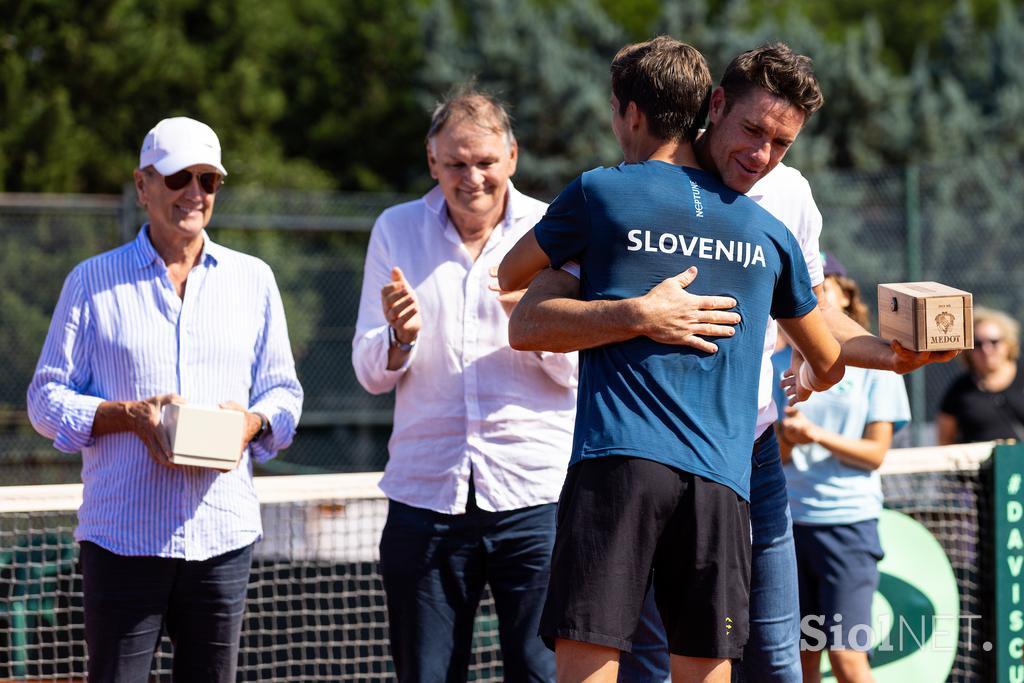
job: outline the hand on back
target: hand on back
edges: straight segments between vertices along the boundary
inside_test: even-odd
[[[657,342],[687,346],[710,353],[717,352],[718,346],[702,337],[729,337],[735,334],[734,326],[740,322],[739,314],[725,310],[736,307],[735,299],[722,296],[705,296],[689,294],[686,289],[697,277],[697,267],[691,267],[686,271],[663,281],[637,300],[641,318],[642,334]]]

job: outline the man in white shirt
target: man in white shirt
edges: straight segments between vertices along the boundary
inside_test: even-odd
[[[381,567],[389,615],[392,652],[399,681],[466,680],[474,617],[485,583],[489,583],[498,615],[505,680],[514,681],[553,681],[555,660],[537,635],[555,529],[555,508],[567,466],[575,414],[576,354],[514,351],[508,344],[508,316],[518,296],[498,293],[493,271],[509,248],[544,215],[546,204],[519,193],[509,181],[516,168],[517,148],[507,113],[493,98],[464,88],[436,108],[427,138],[427,161],[438,185],[421,199],[389,208],[377,220],[369,242],[352,360],[358,380],[371,393],[397,392],[389,461],[380,486],[389,498],[389,512],[381,542]]]

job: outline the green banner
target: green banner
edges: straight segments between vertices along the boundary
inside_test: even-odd
[[[999,683],[1024,683],[1024,573],[1024,478],[1024,445],[997,445],[993,456],[994,520],[995,535],[994,544],[995,563],[996,673],[995,680]]]
[[[907,515],[887,509],[880,514],[878,530],[885,557],[879,564],[880,580],[872,605],[871,658],[872,675],[877,683],[941,683],[947,680],[957,652],[960,619],[958,590],[955,575],[943,548],[927,528]],[[834,681],[828,657],[822,656],[823,680]]]

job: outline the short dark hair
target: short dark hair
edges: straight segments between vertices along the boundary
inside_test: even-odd
[[[754,89],[762,89],[775,96],[785,100],[803,112],[805,121],[825,103],[818,80],[813,71],[813,63],[810,57],[796,53],[785,43],[777,42],[767,44],[740,54],[731,61],[724,71],[720,84],[726,95],[726,107],[742,98]]]
[[[511,147],[515,142],[510,116],[505,105],[495,96],[487,92],[477,89],[473,81],[453,87],[435,107],[426,138],[427,143],[437,136],[450,121],[468,120],[478,127],[504,136],[507,145]]]
[[[611,77],[612,91],[619,101],[620,115],[625,112],[629,102],[633,102],[647,117],[650,133],[658,139],[694,141],[706,116],[712,81],[709,68],[704,57],[696,48],[667,36],[659,36],[646,42],[627,45],[618,51],[611,63]]]

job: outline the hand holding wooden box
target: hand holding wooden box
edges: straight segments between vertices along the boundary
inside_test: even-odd
[[[241,411],[222,409],[218,407],[186,404],[165,404],[162,410],[162,423],[167,432],[172,452],[172,463],[179,465],[187,465],[229,470],[235,467],[241,453],[245,426],[245,414]]]
[[[896,339],[906,349],[916,351],[939,351],[973,349],[973,306],[971,293],[934,282],[919,282],[879,284],[877,289],[880,336],[884,339]]]

